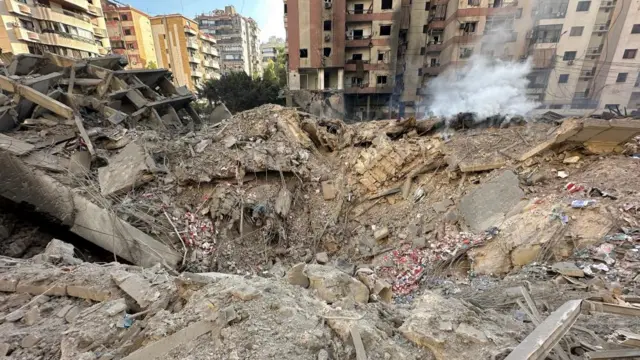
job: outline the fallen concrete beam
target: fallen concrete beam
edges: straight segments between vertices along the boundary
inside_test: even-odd
[[[549,316],[526,337],[504,360],[543,360],[547,355],[571,327],[575,322],[580,313],[581,309],[582,300],[572,300],[567,302]]]
[[[169,336],[150,344],[145,347],[134,352],[122,359],[123,360],[152,360],[168,354],[172,349],[185,344],[213,330],[215,325],[213,321],[201,320],[190,325]]]
[[[115,74],[120,76],[127,75],[134,75],[139,79],[146,85],[152,87],[156,85],[161,79],[165,77],[169,70],[163,69],[131,69],[129,70],[120,70],[115,72]]]
[[[640,316],[640,308],[636,307],[625,306],[606,303],[585,300],[582,305],[583,310],[589,313],[595,313],[599,312],[606,313],[621,315],[634,316]]]
[[[184,96],[178,96],[170,98],[163,99],[158,101],[148,103],[146,106],[154,108],[157,108],[162,106],[169,105],[179,109],[185,106],[195,99],[193,95],[186,95]]]
[[[100,207],[44,173],[30,168],[21,160],[5,152],[0,152],[0,166],[3,170],[3,175],[0,179],[0,195],[16,203],[25,203],[34,207],[38,211],[51,216],[70,228],[72,232],[130,262],[143,267],[149,267],[159,263],[171,267],[175,267],[182,261],[182,257],[172,249],[147,235],[138,229],[117,217],[114,213]]]
[[[619,350],[609,350],[590,352],[586,353],[586,358],[594,360],[599,359],[599,360],[616,359],[635,359],[640,358],[640,349],[623,349]]]
[[[73,119],[73,110],[69,107],[59,102],[36,90],[21,84],[4,76],[0,75],[0,88],[5,91],[17,94],[32,102],[37,104],[61,116],[66,119]]]
[[[105,56],[97,57],[82,58],[87,64],[111,70],[119,70],[123,67],[127,65],[126,58],[120,55],[109,55]]]
[[[23,76],[33,72],[39,66],[44,63],[45,59],[42,55],[26,54],[17,54],[13,56],[13,57],[8,67],[8,71],[9,75],[14,75]]]

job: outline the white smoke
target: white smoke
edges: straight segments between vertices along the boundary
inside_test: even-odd
[[[496,115],[511,117],[517,115],[525,115],[538,106],[526,97],[526,90],[528,81],[526,77],[531,70],[531,64],[529,60],[522,62],[503,61],[498,59],[490,59],[481,55],[473,55],[467,65],[461,69],[450,69],[428,83],[429,93],[433,94],[429,109],[435,116],[449,118],[461,113],[467,112],[474,113],[480,119]]]

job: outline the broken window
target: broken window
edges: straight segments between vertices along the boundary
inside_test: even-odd
[[[637,49],[627,49],[624,51],[623,58],[624,59],[633,59],[636,57],[637,53]]]
[[[473,48],[461,48],[460,51],[460,58],[467,58],[471,57],[471,56],[473,52]]]
[[[568,83],[569,75],[570,74],[560,74],[559,77],[558,83]]]
[[[632,28],[632,29],[631,33],[634,34],[640,34],[640,24],[634,24]]]
[[[461,28],[463,29],[465,33],[474,33],[476,30],[477,22],[466,22],[462,24],[461,23]]]
[[[323,54],[325,57],[329,57],[331,54],[331,49],[330,47],[327,47],[323,48]]]
[[[418,76],[422,76],[423,74],[423,70],[424,69],[420,68],[418,70]]]
[[[284,7],[284,14],[287,14],[287,9],[288,11],[287,6],[287,5],[285,2]]]
[[[423,25],[423,31],[421,32],[426,33],[428,32],[428,25]]]
[[[362,4],[355,4],[354,7],[354,14],[363,14],[364,12],[364,5]]]
[[[387,76],[377,76],[377,84],[387,84]]]
[[[384,60],[384,52],[378,52],[378,58],[377,56],[378,62],[383,62]]]
[[[299,53],[300,58],[308,58],[308,50],[306,49],[301,49],[300,48]]]
[[[578,12],[582,12],[589,11],[591,1],[579,1],[577,5],[577,7],[576,11]]]
[[[352,54],[352,60],[362,60],[362,54],[358,53],[359,54]]]
[[[431,6],[431,2],[429,1],[428,0],[425,4],[425,10],[427,11],[429,10]]]
[[[480,6],[480,0],[468,0],[468,6]]]
[[[618,83],[622,83],[626,82],[626,81],[628,74],[629,73],[619,73],[617,76],[616,82]]]
[[[390,36],[391,34],[391,25],[380,25],[380,35],[383,36]]]
[[[351,85],[354,86],[361,86],[363,83],[363,78],[359,77],[351,77]]]
[[[583,26],[579,26],[577,27],[572,27],[570,32],[570,36],[582,36],[584,28]]]
[[[128,21],[128,17],[127,14],[122,14],[121,16],[121,20],[124,21]]]
[[[360,30],[352,30],[353,34],[353,39],[362,39],[364,38],[363,34],[363,30],[359,29]]]
[[[325,31],[331,31],[332,25],[332,21],[330,20],[325,20],[323,24],[323,27]]]
[[[562,29],[562,24],[556,25],[545,25],[534,27],[532,36],[535,43],[555,43],[559,41],[561,35]]]
[[[383,10],[387,10],[392,9],[393,6],[392,5],[393,1],[391,0],[382,0],[381,5],[381,9]]]
[[[135,47],[134,43],[127,43],[127,48],[130,49],[135,49]]]
[[[570,61],[575,60],[577,53],[576,51],[566,51],[564,52],[563,61]]]

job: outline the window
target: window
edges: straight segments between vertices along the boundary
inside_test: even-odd
[[[617,83],[622,83],[626,82],[626,81],[628,74],[629,73],[619,73],[616,80]]]
[[[287,5],[285,2],[284,7],[284,14],[287,14]]]
[[[421,47],[420,50],[420,55],[425,55],[426,51],[426,48],[425,47]]]
[[[390,36],[391,34],[391,25],[380,25],[380,35],[383,36]]]
[[[355,4],[354,7],[354,14],[363,14],[364,12],[364,4]]]
[[[392,9],[392,0],[382,0],[381,5],[381,9],[383,10],[387,10]]]
[[[387,76],[377,76],[377,84],[387,84]]]
[[[362,54],[352,54],[352,60],[362,60]]]
[[[471,6],[479,6],[480,4],[480,0],[468,0],[468,5]]]
[[[623,58],[624,59],[633,59],[636,57],[637,53],[637,49],[627,49],[624,51]]]
[[[422,31],[423,33],[427,33],[428,31],[428,25],[423,25],[423,29]]]
[[[473,52],[473,48],[461,48],[460,51],[460,58],[467,58],[471,57],[471,56]]]
[[[581,12],[589,11],[591,1],[579,1],[577,5],[577,7],[576,11]]]
[[[308,56],[308,50],[306,49],[301,49],[300,48],[299,53],[300,58],[307,58]]]
[[[353,86],[357,86],[362,85],[363,81],[363,79],[359,77],[351,77],[351,85]]]
[[[582,36],[584,28],[585,27],[579,26],[581,27],[572,27],[570,32],[570,36]]]
[[[418,76],[422,76],[423,74],[423,70],[424,69],[420,68],[418,70]]]
[[[568,83],[569,75],[570,74],[560,74],[559,77],[558,83]]]
[[[576,51],[565,51],[563,58],[563,61],[568,61],[575,60],[577,53]]]
[[[127,43],[127,48],[130,49],[135,49],[135,47],[134,43]]]
[[[330,20],[325,20],[323,24],[324,30],[327,31],[331,31],[332,25],[332,21]]]
[[[617,109],[619,108],[619,104],[606,104],[605,107],[605,109]]]
[[[475,22],[466,22],[462,24],[461,23],[461,27],[465,33],[472,33],[476,31],[476,27],[477,23]]]
[[[361,30],[353,30],[353,39],[364,39],[363,30],[359,29]]]
[[[631,33],[634,34],[640,34],[640,24],[634,24],[632,28],[632,29]]]
[[[121,20],[124,21],[128,21],[128,17],[127,14],[122,14],[121,16]]]
[[[383,62],[384,60],[384,54],[383,52],[379,52],[378,55],[378,60],[379,62]]]
[[[124,29],[124,35],[131,35],[131,30],[129,29]]]
[[[431,6],[431,2],[429,1],[427,1],[425,5],[425,10],[427,11],[429,10]]]
[[[634,85],[636,87],[640,87],[640,74],[639,74],[637,79]]]
[[[330,47],[327,47],[323,48],[323,54],[325,57],[329,57],[331,54],[331,49]]]

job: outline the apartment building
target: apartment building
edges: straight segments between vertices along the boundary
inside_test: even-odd
[[[233,6],[225,6],[224,10],[215,10],[207,14],[202,14],[195,17],[202,32],[214,36],[217,42],[217,48],[219,52],[221,69],[222,73],[237,71],[244,71],[250,75],[257,74],[262,75],[262,59],[260,49],[260,31],[258,26],[254,19],[244,17],[240,14],[238,14]]]
[[[77,58],[104,55],[108,53],[110,46],[100,0],[2,0],[0,7],[0,47],[4,53],[11,53],[15,54],[24,53],[40,54],[46,51]]]
[[[285,40],[281,38],[275,36],[271,36],[267,42],[261,44],[260,49],[261,47],[261,52],[263,68],[271,61],[275,61],[277,56],[277,49],[284,49],[286,45]]]
[[[399,0],[286,0],[284,4],[289,60],[289,71],[288,82],[290,91],[305,90],[317,92],[342,91],[345,117],[351,119],[368,119],[387,118],[407,114],[407,107],[412,108],[417,88],[415,78],[422,66],[419,44],[426,39],[412,28],[411,13],[417,9],[419,1]],[[415,19],[420,19],[420,14],[426,18],[426,4],[422,2],[421,8]]]
[[[200,32],[200,50],[202,58],[202,63],[204,70],[204,79],[216,79],[220,78],[220,74],[219,53],[216,47],[217,46],[217,42],[213,36],[203,32]]]
[[[157,66],[158,64],[151,25],[150,16],[136,8],[107,0],[103,2],[102,7],[106,24],[107,30],[113,53],[121,55],[127,58],[128,62],[128,68],[136,69],[140,69]]]
[[[640,10],[636,1],[580,1],[576,0],[552,1],[540,0],[534,12],[534,27],[531,33],[530,53],[534,60],[534,70],[529,77],[530,83],[527,90],[530,97],[542,103],[542,108],[569,111],[598,111],[614,107],[637,109],[640,105],[640,57],[638,53],[640,46]]]
[[[202,57],[200,50],[199,29],[196,22],[187,18],[180,14],[171,14],[152,17],[151,22],[153,36],[158,63],[158,67],[170,69],[173,73],[174,81],[178,86],[185,86],[194,92],[200,84],[204,81],[204,71]]]

